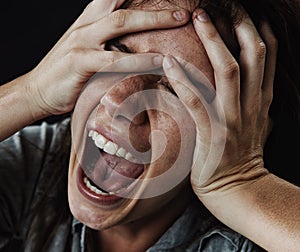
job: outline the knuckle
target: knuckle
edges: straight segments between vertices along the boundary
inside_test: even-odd
[[[224,63],[221,67],[222,71],[222,75],[223,75],[225,79],[231,80],[234,79],[239,76],[240,70],[240,68],[238,64],[235,60],[233,60],[226,63],[225,61]]]
[[[84,12],[85,12],[93,7],[94,3],[94,1],[93,1],[89,3],[88,3],[86,7],[84,8]]]
[[[81,35],[80,29],[76,29],[74,30],[70,33],[68,38],[69,42],[70,42],[75,45],[75,43],[76,45],[79,40],[80,42],[80,33]]]
[[[205,35],[207,39],[212,41],[216,41],[216,39],[218,35],[218,33],[216,29],[209,29],[209,30],[205,32]]]
[[[74,48],[72,49],[67,53],[65,58],[66,62],[67,65],[70,66],[74,64],[75,61],[76,63],[79,58],[80,60],[80,54],[81,56],[82,52],[81,50],[77,48]]]
[[[111,21],[113,24],[114,25],[118,28],[120,28],[124,27],[126,20],[126,15],[127,17],[126,11],[122,10],[118,10],[114,12],[113,12],[110,17]]]
[[[200,99],[198,99],[200,98],[194,95],[192,95],[186,98],[188,106],[193,109],[195,109],[201,107],[202,104]]]
[[[103,62],[106,62],[106,65],[111,65],[115,63],[115,59],[114,54],[110,52],[106,52],[103,56]]]
[[[159,12],[155,12],[151,13],[151,18],[150,20],[151,24],[156,25],[161,24],[162,22],[162,18]]]
[[[255,55],[259,60],[261,59],[265,59],[267,50],[266,44],[262,41],[260,41],[256,43],[255,48]]]
[[[272,104],[273,100],[273,92],[267,92],[269,93],[264,96],[264,100],[268,107]]]

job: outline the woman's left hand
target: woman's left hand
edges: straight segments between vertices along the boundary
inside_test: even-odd
[[[164,60],[164,70],[169,79],[171,85],[180,99],[188,109],[195,122],[197,134],[191,178],[193,189],[196,194],[204,204],[209,205],[209,195],[218,195],[217,198],[238,188],[238,187],[245,186],[262,177],[269,172],[264,168],[263,153],[263,148],[270,129],[271,121],[268,114],[273,95],[273,84],[276,66],[277,44],[271,29],[266,23],[261,26],[261,37],[250,19],[246,14],[240,24],[234,28],[241,49],[239,63],[231,54],[211,21],[203,10],[196,10],[194,14],[194,27],[206,50],[214,71],[216,89],[210,94],[210,98],[195,86],[185,74],[188,70],[181,67],[177,60],[167,55]],[[215,209],[210,209],[213,213]]]

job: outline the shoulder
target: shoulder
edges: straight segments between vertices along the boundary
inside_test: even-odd
[[[34,125],[28,126],[16,133],[10,137],[0,142],[0,150],[1,162],[2,164],[5,158],[8,161],[16,161],[22,159],[24,161],[29,158],[27,157],[32,155],[36,156],[51,150],[55,147],[54,145],[58,143],[67,133],[69,126],[69,119],[63,119],[65,120],[52,124],[44,122],[39,125]]]
[[[217,251],[228,252],[236,252],[240,251],[247,252],[261,252],[265,250],[260,247],[244,236],[225,225],[212,215],[203,205],[198,203],[190,208],[190,215],[195,217],[194,223],[198,226],[193,240],[190,245],[192,249],[189,251],[213,252]]]
[[[220,248],[222,248],[222,252],[231,252],[236,251],[236,252],[240,251],[247,252],[261,252],[266,251],[245,237],[238,233],[225,226],[217,226],[207,231],[204,235],[199,236],[193,247],[195,249],[190,251],[206,252],[211,251],[211,252],[216,251],[220,251]]]
[[[218,220],[199,202],[194,202],[194,204],[190,205],[179,219],[175,223],[169,231],[164,243],[165,245],[167,240],[169,244],[171,240],[177,241],[171,244],[176,251],[188,251],[192,252],[196,251],[207,252],[216,252],[214,251],[231,252],[239,251],[248,252],[256,252],[265,251],[247,238],[231,229]]]
[[[31,213],[34,206],[44,198],[44,194],[50,197],[54,196],[47,189],[49,181],[56,180],[58,176],[54,177],[58,170],[61,174],[65,169],[61,169],[67,167],[68,155],[70,145],[69,118],[62,121],[52,124],[45,122],[39,125],[28,126],[0,143],[0,200],[1,204],[0,213],[0,250],[5,246],[15,242],[13,237],[19,240],[25,235],[31,222]]]

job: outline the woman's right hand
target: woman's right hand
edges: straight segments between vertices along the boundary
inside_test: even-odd
[[[31,72],[21,77],[25,83],[28,105],[33,116],[33,121],[49,115],[66,113],[72,110],[84,84],[96,72],[106,71],[115,72],[127,72],[130,63],[130,71],[142,71],[160,67],[162,63],[162,56],[155,53],[130,55],[125,53],[119,52],[105,51],[104,48],[107,41],[125,34],[144,30],[170,28],[185,24],[189,19],[189,13],[183,10],[179,12],[175,10],[150,11],[130,10],[121,9],[117,10],[125,0],[93,0],[86,8],[80,16],[46,56]],[[112,64],[126,57],[129,57],[121,64]],[[112,68],[108,67],[111,65],[115,66]]]

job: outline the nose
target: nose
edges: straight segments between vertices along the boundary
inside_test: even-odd
[[[140,100],[138,92],[145,90],[147,83],[147,81],[141,77],[136,76],[124,80],[118,84],[114,85],[101,99],[101,103],[104,107],[106,112],[114,119],[125,119],[136,125],[140,125],[144,123],[147,118],[147,115],[144,101],[141,98]]]

